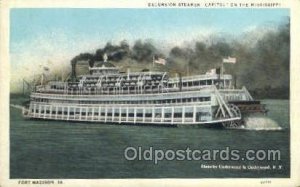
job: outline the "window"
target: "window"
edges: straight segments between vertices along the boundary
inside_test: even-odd
[[[172,114],[171,116],[171,113],[165,113],[165,118],[171,118]]]
[[[193,117],[193,113],[189,112],[187,113],[185,113],[185,117]]]
[[[182,117],[182,113],[174,113],[174,117],[177,118],[181,118]]]

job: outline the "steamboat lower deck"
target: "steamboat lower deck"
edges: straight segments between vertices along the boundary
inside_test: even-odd
[[[150,95],[144,94],[128,96],[103,96],[87,95],[83,96],[73,95],[73,96],[62,94],[60,95],[56,94],[36,93],[32,94],[32,100],[28,109],[24,109],[23,114],[28,118],[56,120],[77,121],[97,122],[104,123],[135,124],[173,125],[212,124],[230,121],[241,120],[240,113],[231,110],[224,99],[224,97],[232,98],[233,96],[240,97],[235,94],[239,94],[241,99],[246,96],[243,90],[234,91],[228,97],[228,91],[224,92],[222,97],[214,85],[206,88],[191,92],[166,93],[162,94]]]
[[[218,123],[226,121],[235,120],[240,120],[240,117],[236,117],[225,119],[221,119],[215,118],[211,115],[216,108],[209,105],[205,105],[161,107],[152,106],[144,107],[138,107],[130,106],[132,107],[116,106],[87,106],[83,107],[73,106],[64,106],[42,105],[34,105],[33,111],[23,110],[24,115],[28,118],[71,121],[78,121],[97,122],[108,123],[131,124],[146,124],[169,125],[176,125],[207,124],[211,124]]]

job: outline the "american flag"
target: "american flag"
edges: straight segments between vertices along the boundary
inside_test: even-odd
[[[157,58],[159,59],[154,60],[154,63],[165,65],[166,64],[166,60],[162,58]]]

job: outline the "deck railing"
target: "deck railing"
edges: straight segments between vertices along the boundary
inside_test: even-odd
[[[160,88],[151,89],[147,89],[140,87],[136,88],[135,90],[131,90],[125,89],[121,87],[115,87],[113,90],[101,89],[96,88],[96,90],[91,90],[87,88],[73,91],[75,90],[60,89],[62,90],[46,88],[41,88],[37,89],[36,93],[54,94],[75,95],[135,95],[156,94],[160,94],[172,92],[192,91],[195,90],[205,89],[214,86],[212,85],[193,85],[195,86],[181,87],[182,88],[176,87],[164,87],[164,89],[161,85]]]
[[[188,76],[182,77],[182,81],[190,81],[201,80],[214,79],[212,80],[219,79],[226,79],[224,80],[232,79],[232,75],[227,74],[225,75],[219,75],[215,74],[213,75],[209,75],[203,74],[205,75],[200,75]],[[179,77],[175,77],[173,78],[169,78],[169,83],[179,82]]]
[[[197,105],[198,106],[211,106],[211,101],[202,101],[200,102],[194,102],[186,103],[188,102],[180,103],[170,103],[152,104],[154,103],[148,104],[138,104],[141,105],[144,107],[169,107],[170,104],[172,107],[189,106]],[[136,104],[123,104],[119,103],[113,104],[87,104],[77,103],[73,103],[65,102],[67,103],[55,102],[50,102],[52,103],[48,103],[47,102],[48,106],[59,104],[62,104],[67,107],[69,106],[73,106],[75,105],[81,107],[96,107],[100,105],[104,107],[109,107],[113,105],[115,107],[134,107],[138,105]],[[42,104],[44,105],[47,103],[45,102],[32,102],[32,105],[36,104],[38,105]]]
[[[36,92],[31,94],[32,97],[47,98],[52,99],[50,98],[59,99],[82,99],[80,100],[91,99],[97,100],[118,99],[123,98],[123,100],[131,99],[151,99],[155,98],[156,99],[163,98],[167,98],[167,97],[171,99],[174,98],[178,98],[178,95],[185,96],[194,96],[198,93],[210,95],[212,88],[213,87],[205,87],[205,88],[197,90],[189,91],[176,92],[156,93],[138,94],[110,95],[82,95],[81,94],[75,95],[70,94],[40,93]]]

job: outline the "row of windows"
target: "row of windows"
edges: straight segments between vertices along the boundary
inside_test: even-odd
[[[208,85],[212,85],[212,80],[203,80],[199,81],[195,81],[185,82],[182,83],[182,87],[189,87],[193,86]],[[173,87],[178,84],[176,82],[175,84],[169,83],[168,85],[169,87]]]
[[[139,75],[133,76],[131,75],[128,80],[128,76],[126,74],[124,77],[123,75],[121,79],[124,81],[133,81],[138,80],[140,76]],[[149,80],[149,79],[152,80],[161,80],[162,78],[162,76],[160,75],[146,75],[146,77],[145,78]],[[119,76],[111,77],[107,76],[109,77],[102,77],[102,81],[117,81],[121,78]],[[86,80],[84,81],[93,81],[97,82],[99,79],[99,77],[86,77]]]
[[[200,81],[194,81],[182,82],[182,87],[187,87],[198,86],[202,86],[216,84],[219,82],[222,83],[224,82],[224,80],[218,81],[220,80],[215,80],[214,82],[211,80],[202,80]],[[168,87],[179,87],[176,85],[179,85],[179,83],[168,83]],[[228,85],[230,84],[230,80],[225,80],[225,84]]]
[[[186,87],[197,86],[211,85],[218,82],[214,82],[211,80],[202,80],[200,81],[194,81],[184,82],[182,83],[182,87]],[[115,83],[111,83],[111,84],[103,82],[102,85],[102,87],[117,87]],[[130,85],[137,85],[137,82],[126,82],[128,83],[122,82],[122,85],[128,87],[126,86],[130,87]],[[170,83],[169,82],[168,87],[172,88],[173,87],[178,87],[179,83]],[[64,89],[64,87],[62,86],[51,85],[51,89]],[[146,85],[151,86],[151,84],[156,85],[160,82],[150,81],[145,81],[150,84],[145,84]],[[96,82],[93,84],[84,84],[88,87],[96,87]],[[77,87],[77,84],[68,85],[71,87]],[[230,83],[230,81],[228,80],[226,80],[226,85],[229,85]],[[135,89],[133,88],[135,87],[131,88],[129,89]],[[94,88],[95,90],[97,89],[95,88]]]
[[[181,118],[183,115],[188,118],[189,117],[193,117],[193,113],[191,112],[186,112],[184,113],[180,112],[176,112],[173,117],[177,118]],[[91,116],[93,115],[92,112],[69,112],[69,115],[72,115]],[[63,115],[68,115],[68,113],[67,111],[61,112],[63,111],[58,111],[57,113],[53,110],[51,113],[52,115],[56,115],[56,114],[60,115],[65,114]],[[207,112],[196,112],[195,116],[209,116],[211,115]],[[115,116],[117,117],[120,116],[120,113],[118,112],[112,113],[110,112],[106,114],[106,116],[110,117],[114,115]],[[170,118],[172,117],[172,113],[165,113],[164,116],[164,118]],[[41,110],[41,114],[50,114],[50,112],[50,110]],[[160,118],[161,118],[161,113],[154,113],[154,116]],[[143,113],[136,113],[136,117],[143,117]],[[145,117],[152,117],[152,113],[145,113]],[[127,117],[127,113],[121,113],[121,118],[122,117]],[[134,113],[128,113],[128,117],[134,117]],[[105,116],[105,113],[106,112],[102,112],[101,111],[100,116]],[[99,116],[99,114],[98,112],[94,112],[94,116]],[[35,112],[35,113],[39,113],[39,112],[38,108]],[[34,109],[32,109],[32,114],[34,111]]]
[[[79,89],[89,91],[113,91],[117,90],[130,91],[139,90],[142,88],[145,90],[150,90],[148,91],[161,87],[158,82],[155,84],[147,84],[140,87],[136,85],[132,86],[128,85],[121,85],[121,87],[110,84],[102,84],[102,86],[98,88],[95,84],[84,84],[86,85],[80,88],[76,85],[69,86],[67,90],[70,92],[75,92],[79,90]],[[59,90],[66,90],[64,89],[66,88],[62,87],[51,86],[50,89]]]
[[[178,103],[183,103],[198,102],[202,102],[209,101],[212,99],[209,97],[196,97],[192,98],[186,98],[174,99],[156,100],[144,100],[126,101],[58,101],[61,103],[71,103],[88,104],[159,104]],[[38,98],[33,101],[40,102],[44,102],[48,103],[49,101],[49,99],[44,99]],[[57,100],[51,100],[51,102],[57,102]]]

